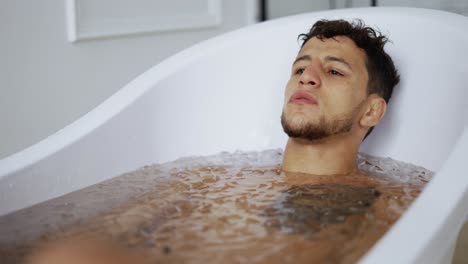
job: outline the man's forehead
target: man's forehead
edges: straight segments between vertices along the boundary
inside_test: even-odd
[[[309,55],[316,56],[316,55],[331,56],[346,58],[350,60],[359,60],[365,63],[366,57],[365,51],[358,47],[353,40],[348,37],[344,36],[336,36],[332,38],[320,38],[314,37],[308,40],[300,50],[296,57],[296,59]]]
[[[344,36],[336,36],[332,38],[320,38],[314,37],[308,40],[304,45],[299,52],[300,55],[302,51],[303,52],[310,50],[327,50],[327,49],[339,51],[344,51],[348,50],[359,49],[352,39],[348,37]]]

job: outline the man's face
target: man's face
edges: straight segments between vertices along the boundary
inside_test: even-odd
[[[367,89],[368,75],[365,63],[366,55],[364,51],[356,46],[350,38],[342,36],[338,36],[333,39],[319,39],[315,37],[309,40],[300,51],[292,67],[291,77],[287,84],[285,95],[285,100],[281,119],[284,131],[291,137],[313,140],[321,139],[333,135],[349,132],[354,124],[358,121],[358,113],[367,95]]]

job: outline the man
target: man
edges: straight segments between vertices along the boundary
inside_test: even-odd
[[[327,21],[322,20],[315,23],[308,33],[300,35],[303,40],[302,46],[292,66],[291,76],[286,88],[284,108],[281,118],[283,129],[290,136],[285,149],[282,167],[284,171],[305,173],[317,175],[346,175],[357,173],[356,157],[360,144],[372,129],[383,117],[394,86],[400,81],[391,57],[382,49],[388,39],[358,20],[352,23],[342,20]]]
[[[123,230],[117,237],[125,237],[127,230],[141,230],[130,232],[132,240],[143,241],[153,236],[166,239],[164,232],[170,232],[164,243],[146,243],[144,247],[157,261],[173,263],[186,261],[204,263],[201,259],[207,258],[209,263],[237,263],[242,260],[259,263],[283,263],[287,261],[298,263],[352,263],[357,261],[383,234],[399,216],[400,212],[392,212],[407,206],[407,202],[392,205],[397,209],[387,210],[390,196],[397,197],[403,192],[392,183],[390,188],[376,190],[377,186],[385,187],[388,180],[368,177],[357,177],[356,155],[361,142],[383,116],[393,88],[398,82],[398,75],[391,59],[382,49],[387,39],[359,22],[353,24],[339,20],[316,22],[308,34],[302,34],[304,41],[292,68],[291,77],[286,87],[284,108],[281,120],[284,130],[290,137],[285,150],[282,170],[289,172],[301,172],[305,174],[290,173],[284,177],[277,173],[277,168],[253,170],[249,168],[244,172],[242,167],[236,174],[230,175],[225,168],[218,167],[218,172],[224,172],[221,177],[204,177],[204,172],[213,170],[213,166],[179,174],[188,181],[165,186],[167,198],[162,197],[163,190],[157,190],[151,214],[144,203],[126,207],[124,211],[103,222],[107,230]],[[40,249],[30,256],[27,263],[60,263],[64,261],[111,263],[146,263],[142,253],[129,251],[98,239],[84,240],[57,241]],[[173,224],[161,229],[161,233],[155,232],[171,214],[188,216]],[[136,215],[143,208],[142,215],[150,215],[148,223],[135,221],[125,226],[129,216]],[[193,195],[182,207],[180,192]],[[169,205],[181,204],[172,213],[163,201],[170,201]],[[196,207],[198,199],[203,202],[201,207]],[[166,218],[155,220],[160,213]],[[311,174],[322,175],[315,177],[307,177]],[[276,194],[278,200],[270,201]],[[170,195],[178,200],[171,201]],[[353,175],[343,178],[339,175]],[[204,246],[207,240],[210,246]]]

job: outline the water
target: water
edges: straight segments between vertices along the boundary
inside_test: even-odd
[[[217,155],[205,157],[187,157],[169,163],[147,166],[138,170],[0,218],[0,257],[7,263],[18,263],[35,245],[66,237],[78,237],[92,234],[107,237],[126,247],[142,250],[149,258],[163,263],[354,263],[375,243],[402,214],[430,179],[433,173],[421,167],[387,158],[380,158],[362,154],[358,154],[357,163],[363,173],[358,175],[345,175],[319,176],[297,173],[286,173],[280,170],[282,150],[268,150],[261,152],[224,152]]]

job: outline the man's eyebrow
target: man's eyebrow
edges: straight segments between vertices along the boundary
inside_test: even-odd
[[[352,70],[352,67],[351,66],[345,59],[333,56],[326,56],[324,60],[327,61],[334,61],[339,62],[343,64],[351,70]]]
[[[345,59],[333,56],[327,56],[323,59],[326,61],[334,61],[339,62],[343,64],[351,70],[352,70],[352,68],[351,66]],[[297,58],[293,63],[293,65],[294,65],[300,61],[308,61],[312,60],[310,55],[304,55],[302,56]]]
[[[297,58],[293,63],[294,66],[297,62],[301,61],[305,61],[303,60],[308,61],[312,60],[310,59],[312,58],[308,55],[304,55],[302,56]]]

